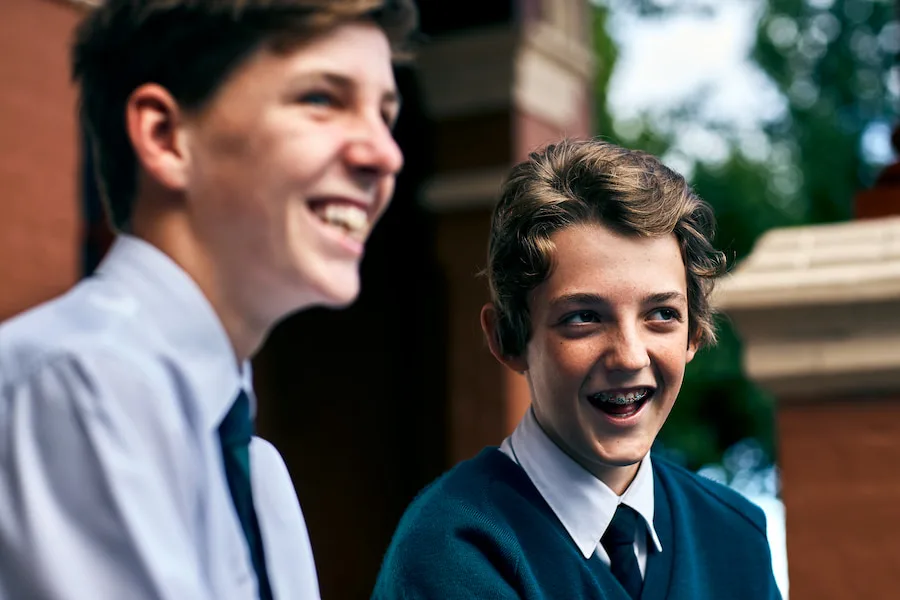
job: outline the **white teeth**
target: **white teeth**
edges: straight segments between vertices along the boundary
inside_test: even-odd
[[[319,216],[325,221],[331,224],[343,227],[352,233],[363,234],[367,233],[368,227],[368,218],[366,212],[359,207],[347,204],[329,203],[324,206],[323,210],[318,211]]]

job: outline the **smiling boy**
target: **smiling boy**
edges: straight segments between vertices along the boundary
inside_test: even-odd
[[[377,599],[556,598],[721,600],[777,598],[763,512],[736,493],[650,454],[651,446],[675,403],[687,365],[700,347],[715,341],[709,298],[714,279],[724,271],[724,256],[712,247],[713,214],[680,177],[651,156],[600,141],[564,141],[535,154],[512,170],[492,219],[487,272],[492,298],[480,318],[490,350],[501,363],[526,377],[531,393],[531,407],[511,437],[451,470],[419,495],[404,516],[387,553],[373,597]]]
[[[0,598],[55,600],[227,600],[319,598],[319,591],[306,526],[284,463],[272,445],[252,436],[255,405],[248,361],[280,319],[310,306],[346,306],[359,294],[359,268],[367,236],[388,205],[403,157],[390,132],[400,107],[391,61],[417,19],[413,4],[405,0],[105,0],[79,26],[73,54],[74,76],[80,90],[81,117],[96,159],[99,184],[119,237],[96,273],[63,296],[3,324],[0,335]]]

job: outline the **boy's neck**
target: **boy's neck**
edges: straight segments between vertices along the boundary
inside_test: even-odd
[[[254,318],[248,310],[242,310],[239,301],[227,292],[233,285],[224,275],[210,252],[198,241],[190,228],[188,219],[178,210],[155,210],[151,207],[162,205],[158,202],[136,202],[130,233],[154,246],[168,256],[194,280],[218,317],[229,339],[239,367],[257,351],[274,323],[266,319]]]
[[[641,461],[633,464],[621,466],[605,465],[594,462],[588,462],[581,459],[568,449],[566,444],[541,423],[535,411],[535,421],[547,437],[561,450],[575,462],[599,480],[618,496],[622,496],[634,480],[640,467]]]

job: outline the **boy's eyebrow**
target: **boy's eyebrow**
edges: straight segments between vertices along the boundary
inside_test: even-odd
[[[556,307],[571,304],[607,304],[608,302],[605,298],[598,294],[590,293],[573,293],[569,294],[565,294],[552,299],[550,302],[551,306]]]
[[[682,302],[686,303],[687,299],[683,293],[675,291],[668,292],[664,292],[652,294],[645,298],[645,303],[650,304],[673,302]]]
[[[560,295],[550,301],[551,306],[556,307],[573,304],[579,305],[602,304],[609,304],[608,300],[600,294],[583,292]],[[683,293],[676,291],[654,293],[646,296],[643,301],[644,304],[654,304],[670,302],[682,302],[686,303],[686,298]]]

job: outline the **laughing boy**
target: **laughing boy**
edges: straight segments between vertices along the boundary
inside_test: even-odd
[[[482,309],[481,320],[490,351],[502,364],[527,377],[532,405],[512,436],[451,470],[420,494],[407,511],[387,553],[373,596],[377,599],[591,599],[752,600],[780,598],[772,570],[763,512],[738,494],[650,454],[652,444],[675,403],[687,365],[698,350],[716,339],[708,296],[726,261],[711,245],[714,218],[710,207],[693,193],[682,178],[653,157],[599,141],[564,141],[533,154],[510,173],[492,219],[487,272],[492,301]]]

